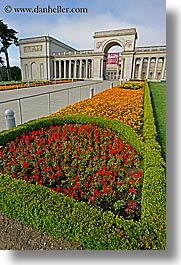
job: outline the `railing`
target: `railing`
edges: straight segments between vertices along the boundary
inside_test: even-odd
[[[135,51],[136,49],[136,53],[138,51],[166,51],[166,46],[147,46],[145,47],[136,47]]]
[[[94,54],[94,50],[81,50],[77,51],[73,51],[59,52],[53,52],[53,53],[52,55],[56,57],[57,56],[66,56],[73,55],[71,56],[81,55],[92,54],[90,55]]]
[[[110,81],[102,82],[104,81],[95,82],[83,85],[79,85],[67,88],[64,88],[36,94],[32,95],[25,96],[18,98],[9,99],[9,100],[0,101],[0,112],[1,110],[0,120],[3,120],[5,108],[3,111],[2,107],[3,103],[7,108],[11,109],[15,112],[15,116],[18,120],[17,125],[21,124],[29,120],[40,117],[45,116],[57,111],[62,108],[74,103],[90,97],[90,93],[92,93],[91,89],[94,88],[94,95],[114,85],[118,83],[118,81],[114,81],[114,84]],[[5,130],[5,121],[3,125],[0,121],[0,130]],[[39,96],[41,100],[36,101]],[[44,106],[47,105],[47,108]],[[33,99],[33,101],[30,100]]]

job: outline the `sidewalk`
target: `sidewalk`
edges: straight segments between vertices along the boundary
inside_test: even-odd
[[[35,87],[6,91],[0,91],[0,102],[19,98],[26,97],[43,93],[51,92],[59,90],[63,90],[56,93],[51,93],[50,96],[48,94],[40,96],[33,97],[26,99],[21,99],[22,117],[23,123],[33,119],[49,115],[49,98],[51,103],[50,108],[51,113],[55,112],[66,106],[87,98],[89,97],[90,87],[95,88],[95,94],[100,92],[110,87],[111,83],[117,84],[119,81],[99,81],[95,81],[89,80],[87,81],[82,81],[71,83],[60,84],[47,86]],[[5,119],[4,114],[6,109],[11,109],[15,112],[16,125],[20,124],[19,104],[18,100],[12,102],[0,104],[0,131],[5,130],[6,128]],[[64,90],[62,89],[73,88],[69,90]]]

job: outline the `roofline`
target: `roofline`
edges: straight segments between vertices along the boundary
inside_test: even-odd
[[[62,46],[62,45],[67,47],[68,48],[72,49],[72,50],[76,51],[76,49],[68,45],[67,44],[60,41],[56,39],[55,38],[48,35],[43,35],[45,36],[39,36],[24,38],[19,39],[18,44],[18,45],[20,44],[24,44],[31,43],[31,41],[33,42],[37,42],[41,41],[50,40],[55,41],[53,42],[57,43]]]

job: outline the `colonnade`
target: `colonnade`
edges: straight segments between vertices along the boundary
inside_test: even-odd
[[[166,79],[166,57],[143,57],[139,58],[134,58],[133,67],[132,78],[145,79],[155,80]]]
[[[89,78],[87,79],[93,78],[93,61],[90,59],[84,59],[72,60],[74,59],[56,60],[56,58],[53,62],[54,73],[53,74],[54,78]]]
[[[94,70],[95,65],[93,64],[97,63],[96,69],[97,69],[99,77],[104,79],[111,78],[113,74],[113,79],[117,78],[125,79],[125,61],[128,59],[125,57],[120,58],[120,64],[115,66],[111,69],[107,68],[104,58],[96,59],[96,63],[93,58],[66,59],[54,58],[53,65],[53,77],[56,78],[75,78],[73,79],[82,78],[87,79],[94,78]],[[145,79],[155,80],[166,79],[166,57],[134,57],[133,60],[132,73],[130,78]]]

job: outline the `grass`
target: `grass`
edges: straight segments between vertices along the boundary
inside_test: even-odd
[[[166,160],[166,83],[154,82],[149,82],[150,89],[151,93],[152,102],[154,113],[156,124],[158,136],[158,142],[160,143],[162,150],[162,155],[165,160]]]

